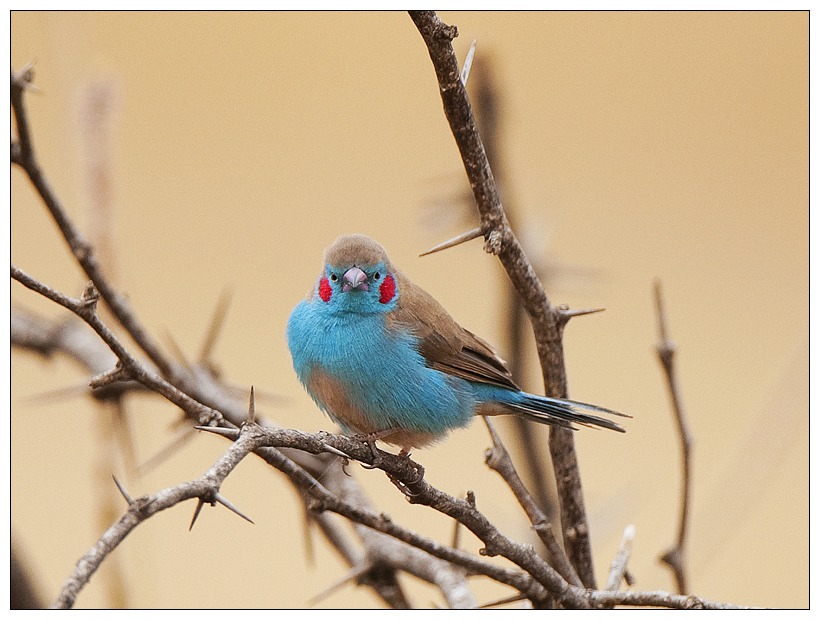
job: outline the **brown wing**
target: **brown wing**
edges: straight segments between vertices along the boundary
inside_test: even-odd
[[[401,273],[397,273],[399,296],[396,310],[389,315],[389,321],[409,329],[420,339],[419,351],[430,367],[463,379],[515,389],[519,389],[512,379],[511,374],[505,363],[488,343],[460,326],[432,296],[414,284]]]

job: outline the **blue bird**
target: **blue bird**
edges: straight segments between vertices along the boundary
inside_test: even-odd
[[[401,448],[401,454],[409,454],[410,449],[430,445],[448,434],[451,430],[468,425],[475,415],[489,416],[507,414],[519,415],[537,422],[573,429],[573,424],[596,426],[624,432],[620,425],[590,412],[624,415],[595,405],[525,393],[516,385],[507,366],[488,343],[461,327],[431,295],[416,285],[394,267],[382,246],[363,234],[341,236],[326,250],[324,268],[307,298],[294,307],[287,326],[287,338],[295,372],[314,402],[348,434],[362,436],[371,442],[378,439]]]

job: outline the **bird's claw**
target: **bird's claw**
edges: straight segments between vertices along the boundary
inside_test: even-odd
[[[423,480],[425,472],[424,467],[410,458],[410,452],[403,448],[398,455],[401,458],[405,459],[416,472],[416,477],[412,480],[406,483],[410,485],[415,485],[419,483]]]
[[[356,439],[367,445],[371,453],[372,461],[369,465],[362,463],[361,466],[366,469],[376,469],[382,464],[382,456],[379,454],[380,450],[376,447],[375,442],[382,433],[374,432],[355,436]]]
[[[418,496],[420,493],[411,491],[409,484],[405,483],[392,474],[386,471],[386,474],[391,483],[403,493],[412,503],[412,499]]]

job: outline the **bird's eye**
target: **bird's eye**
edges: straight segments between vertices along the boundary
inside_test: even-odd
[[[380,272],[376,271],[373,276],[374,281],[378,281],[381,277],[381,276]]]
[[[330,280],[334,282],[338,281],[338,276],[335,274],[331,274],[330,276]]]

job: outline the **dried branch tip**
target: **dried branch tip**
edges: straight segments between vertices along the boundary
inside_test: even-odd
[[[621,581],[626,581],[629,585],[631,578],[627,571],[627,565],[631,555],[632,547],[635,535],[635,526],[631,524],[625,527],[618,552],[610,566],[610,572],[605,589],[609,591],[617,591],[620,585]]]
[[[665,343],[669,342],[667,332],[665,310],[663,300],[661,280],[656,280],[654,283],[654,293],[658,318],[659,337],[660,343]]]
[[[121,381],[128,379],[129,377],[119,361],[114,368],[98,375],[92,378],[89,382],[89,386],[93,389],[95,389]]]
[[[19,70],[11,73],[11,80],[13,87],[16,87],[22,90],[30,90],[34,91],[38,90],[33,83],[34,78],[33,61],[29,61]]]
[[[447,249],[454,247],[483,235],[482,229],[479,227],[476,228],[461,234],[435,246],[419,255],[421,257],[425,256]]]

